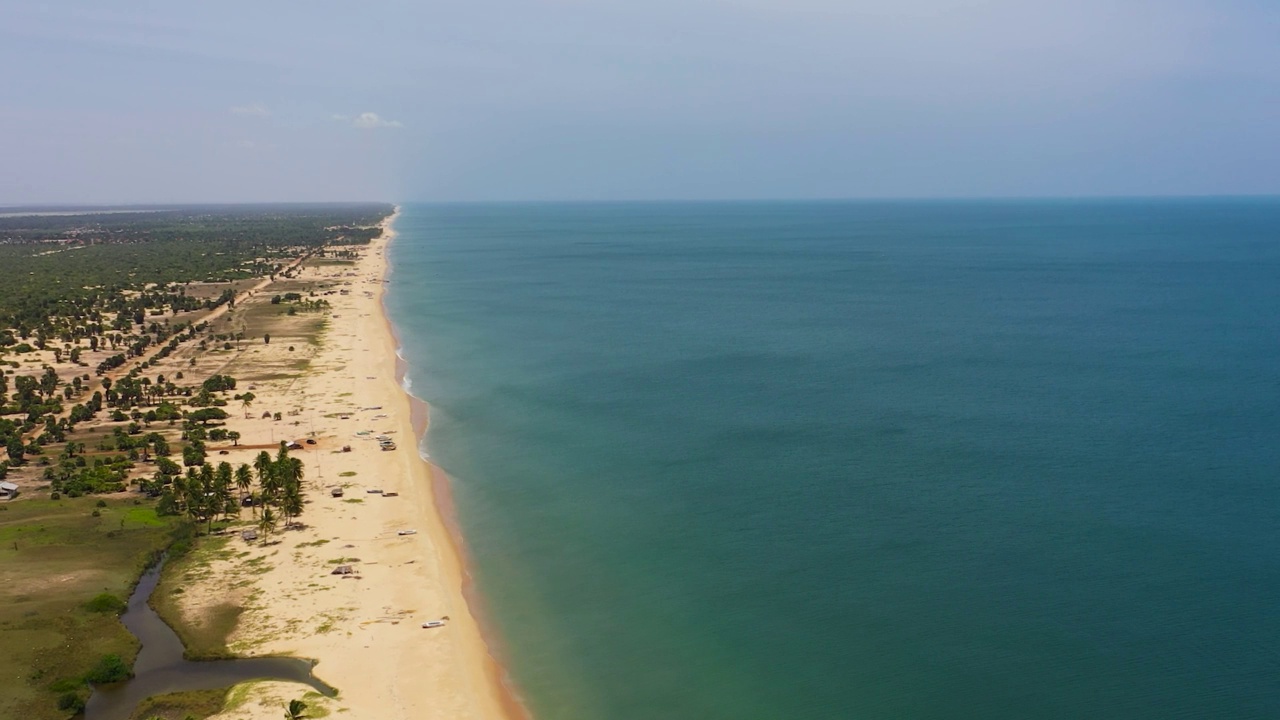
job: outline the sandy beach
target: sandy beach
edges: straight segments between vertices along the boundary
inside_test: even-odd
[[[184,617],[195,624],[230,603],[244,608],[228,646],[239,655],[286,654],[316,659],[315,675],[340,691],[334,700],[309,695],[307,702],[355,718],[519,718],[527,716],[504,684],[500,667],[494,662],[464,596],[465,569],[433,490],[432,470],[418,454],[411,401],[400,385],[396,340],[383,307],[392,216],[383,237],[364,247],[356,263],[310,264],[290,283],[308,285],[331,304],[324,329],[311,344],[296,348],[284,337],[246,349],[224,367],[256,395],[251,408],[228,407],[240,414],[230,424],[243,434],[238,447],[220,447],[213,458],[239,464],[286,439],[303,445],[292,453],[305,461],[307,501],[299,529],[282,529],[253,543],[230,537],[223,551],[183,578],[188,587],[179,600]],[[256,683],[233,691],[231,708],[216,717],[231,720],[278,718],[282,702],[302,696],[307,688],[279,683]],[[301,360],[306,360],[304,373],[275,375],[263,369]],[[377,435],[394,439],[396,450],[381,450]],[[338,565],[350,565],[352,575],[330,574]],[[423,629],[423,622],[444,619],[444,627]],[[272,287],[252,301],[266,306]],[[261,416],[282,412],[282,420]]]

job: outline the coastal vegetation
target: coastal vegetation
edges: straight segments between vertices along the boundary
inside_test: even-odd
[[[290,260],[307,253],[322,256],[327,245],[362,245],[381,234],[376,224],[391,212],[390,206],[375,204],[305,206],[219,206],[168,208],[150,212],[75,215],[20,215],[0,218],[0,267],[5,267],[5,282],[0,284],[0,326],[26,330],[17,334],[24,341],[43,328],[45,341],[84,327],[90,321],[114,323],[122,317],[140,325],[150,318],[208,307],[229,300],[227,284],[237,280],[286,273]],[[220,292],[192,295],[187,284],[200,282],[222,284]]]
[[[80,707],[89,693],[88,683],[125,678],[137,650],[136,641],[117,620],[138,575],[167,546],[187,532],[181,518],[158,516],[153,502],[140,498],[62,498],[57,500],[28,498],[0,506],[0,563],[6,580],[0,588],[0,642],[6,650],[0,657],[0,671],[4,692],[0,694],[0,717],[63,718]]]
[[[220,459],[244,437],[234,425],[261,410],[272,423],[286,423],[285,409],[256,407],[252,382],[263,380],[262,363],[244,360],[273,335],[306,348],[315,341],[331,308],[318,289],[296,278],[308,261],[350,256],[350,246],[366,243],[382,231],[376,225],[392,208],[379,205],[260,208],[170,208],[155,213],[0,217],[0,479],[17,484],[16,498],[0,503],[0,569],[7,581],[0,591],[0,642],[8,651],[0,661],[0,717],[65,718],[80,711],[93,685],[128,679],[138,645],[118,619],[142,570],[166,551],[170,558],[154,603],[183,639],[190,658],[228,657],[227,639],[237,623],[239,607],[217,608],[196,632],[165,601],[182,594],[182,574],[172,573],[226,547],[231,531],[252,530],[267,544],[280,532],[298,526],[305,507],[305,465],[280,442],[249,447],[258,451],[251,463]],[[168,698],[162,715],[207,717],[216,699],[207,693]],[[289,361],[293,373],[305,367],[306,357]]]
[[[221,713],[226,707],[229,694],[226,688],[168,693],[148,698],[142,702],[133,714],[131,720],[185,720],[189,718],[202,718]]]

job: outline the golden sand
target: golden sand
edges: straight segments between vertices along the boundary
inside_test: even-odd
[[[211,460],[249,463],[261,448],[283,440],[303,440],[303,449],[292,451],[305,462],[307,502],[300,529],[281,530],[262,541],[247,544],[237,536],[229,541],[232,552],[212,563],[181,600],[186,612],[198,615],[202,607],[230,601],[246,607],[229,647],[240,655],[287,654],[316,659],[315,675],[341,691],[336,699],[311,698],[307,701],[349,718],[453,720],[524,717],[525,713],[503,682],[501,668],[493,661],[463,593],[467,573],[433,490],[431,469],[418,453],[410,400],[397,376],[396,342],[382,304],[387,268],[386,249],[393,235],[389,232],[370,245],[356,265],[308,267],[303,279],[344,283],[347,294],[326,296],[332,305],[328,328],[302,377],[255,382],[253,406],[231,425],[242,433],[241,446]],[[301,697],[309,688],[274,682],[239,688],[221,719],[280,718],[282,701]],[[377,435],[392,437],[399,448],[381,451]],[[286,413],[282,422],[259,418],[263,410]],[[339,563],[352,565],[351,577],[330,574]],[[421,623],[446,618],[445,627],[425,630]],[[260,347],[262,353],[288,352],[275,343]]]

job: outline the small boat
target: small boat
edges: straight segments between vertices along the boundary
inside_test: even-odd
[[[441,620],[433,620],[422,623],[422,628],[427,629],[431,629],[444,627],[446,625],[445,621]]]
[[[397,535],[401,536],[414,535],[417,531],[413,529],[407,529],[403,530],[397,531]]]

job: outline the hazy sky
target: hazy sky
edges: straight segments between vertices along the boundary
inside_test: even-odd
[[[734,198],[1280,193],[1280,0],[636,0],[294,1],[0,0],[0,204],[43,202],[145,202],[376,199],[400,200]]]

